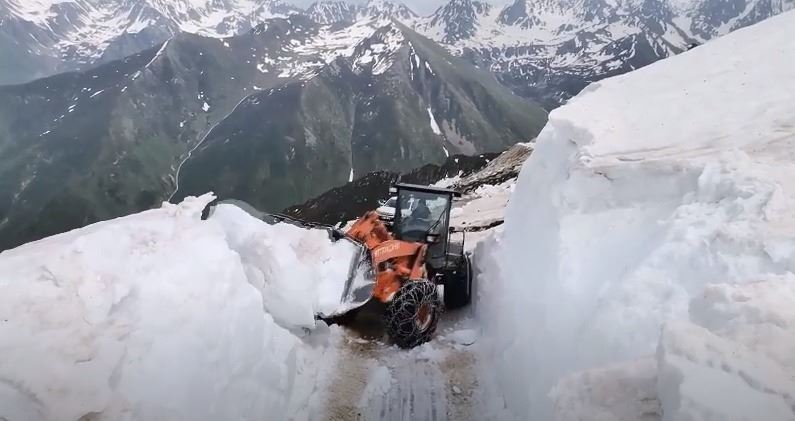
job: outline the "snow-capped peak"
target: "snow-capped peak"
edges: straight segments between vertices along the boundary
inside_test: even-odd
[[[333,25],[323,25],[310,37],[299,40],[284,40],[282,51],[290,54],[292,59],[288,61],[280,61],[273,57],[268,57],[265,63],[261,64],[261,71],[276,72],[280,78],[293,78],[308,79],[313,77],[337,59],[341,59],[350,64],[351,70],[358,73],[367,70],[377,75],[383,73],[391,67],[397,52],[406,42],[402,32],[392,20],[372,17],[358,20],[353,24],[340,27]]]
[[[404,21],[409,21],[418,17],[419,16],[403,3],[397,3],[387,0],[370,0],[364,7],[360,16],[367,17],[389,18],[393,18]]]
[[[358,12],[358,8],[343,0],[320,0],[310,5],[306,12],[310,19],[318,23],[324,24],[328,24],[340,22],[349,22],[355,20]]]
[[[475,34],[481,18],[486,15],[491,11],[492,7],[489,3],[473,0],[453,0],[438,9],[431,17],[430,22],[430,26],[440,28],[444,34],[442,41],[446,43],[452,43],[462,39],[467,39],[471,37]]]

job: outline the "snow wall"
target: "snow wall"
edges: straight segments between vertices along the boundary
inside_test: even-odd
[[[338,329],[319,324],[312,334],[303,334],[304,327],[314,327],[314,310],[322,305],[319,280],[329,280],[341,269],[328,259],[343,261],[347,251],[332,244],[324,232],[307,231],[291,226],[270,226],[229,205],[205,222],[199,219],[203,208],[214,198],[208,195],[154,210],[97,224],[0,253],[0,419],[15,421],[84,420],[267,420],[314,419],[323,404],[316,393],[335,358],[333,341],[340,336]],[[293,268],[298,260],[304,260],[300,271]]]
[[[485,331],[479,346],[483,385],[491,419],[665,420],[795,420],[795,292],[795,50],[795,12],[789,12],[640,70],[591,85],[567,105],[553,112],[537,141],[536,150],[525,164],[507,210],[504,232],[481,244],[476,251],[478,297],[475,309]]]

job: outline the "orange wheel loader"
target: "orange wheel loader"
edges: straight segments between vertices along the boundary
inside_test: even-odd
[[[443,308],[457,308],[470,304],[472,293],[472,276],[470,259],[464,252],[465,233],[450,229],[450,216],[453,200],[461,195],[454,190],[401,183],[394,185],[390,192],[396,196],[395,215],[389,230],[375,211],[368,212],[345,231],[317,224],[311,224],[284,216],[259,212],[243,202],[226,200],[268,223],[290,223],[304,227],[327,229],[334,241],[349,241],[359,246],[360,252],[351,262],[348,280],[340,280],[346,283],[339,307],[333,314],[317,315],[322,318],[337,317],[354,310],[374,299],[386,304],[386,329],[391,341],[403,348],[412,348],[430,340],[434,333]]]

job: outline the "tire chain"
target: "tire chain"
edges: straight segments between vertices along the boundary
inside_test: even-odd
[[[436,290],[436,285],[430,281],[416,280],[405,284],[388,308],[387,315],[388,332],[391,339],[402,348],[412,348],[429,341],[435,331],[443,307]],[[425,304],[431,304],[433,320],[426,330],[422,331],[415,321],[418,310]]]

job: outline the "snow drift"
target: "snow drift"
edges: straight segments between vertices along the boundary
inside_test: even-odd
[[[322,380],[323,362],[329,359],[328,341],[336,335],[321,335],[300,339],[288,329],[310,325],[319,294],[304,293],[307,280],[294,272],[289,279],[299,285],[278,294],[268,287],[294,269],[281,267],[272,259],[270,271],[256,273],[245,263],[246,255],[266,250],[278,260],[283,256],[304,260],[306,271],[317,281],[334,274],[334,268],[307,255],[318,250],[346,254],[330,245],[330,240],[296,228],[270,227],[241,217],[227,208],[224,219],[200,221],[200,213],[213,196],[208,195],[185,202],[95,225],[0,253],[0,419],[22,421],[96,419],[119,420],[251,420],[305,418],[311,413],[311,393]],[[268,228],[279,232],[279,239],[267,238]],[[287,312],[277,298],[296,306]],[[279,325],[266,309],[279,315]]]
[[[790,12],[635,72],[593,84],[568,105],[554,111],[538,139],[535,152],[525,165],[507,210],[504,232],[481,245],[476,252],[480,296],[475,307],[483,324],[485,339],[479,342],[486,391],[495,403],[489,412],[495,419],[660,419],[673,420],[722,419],[795,420],[795,331],[792,303],[795,263],[795,64],[795,13]]]

